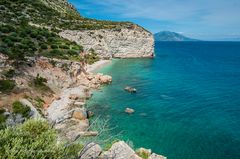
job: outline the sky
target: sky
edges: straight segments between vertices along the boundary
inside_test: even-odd
[[[138,24],[144,27],[153,33],[161,31],[173,31],[194,38],[204,40],[225,40],[239,38],[240,40],[240,0],[69,0],[78,10],[83,17],[93,18],[102,20],[125,21],[130,21]]]

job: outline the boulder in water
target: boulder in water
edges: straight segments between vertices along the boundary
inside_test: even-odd
[[[132,87],[131,87],[128,86],[124,88],[124,90],[129,92],[132,93],[136,93],[137,91],[137,89]]]
[[[126,108],[125,111],[126,113],[131,114],[135,112],[135,110],[130,108]]]

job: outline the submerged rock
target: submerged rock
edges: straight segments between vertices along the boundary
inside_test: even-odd
[[[137,89],[132,87],[131,87],[128,86],[124,88],[124,90],[129,92],[132,93],[136,93],[137,91]]]
[[[130,108],[126,108],[125,111],[126,113],[131,114],[135,112],[135,110]]]

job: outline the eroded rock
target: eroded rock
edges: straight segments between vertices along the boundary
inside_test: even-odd
[[[161,155],[158,155],[154,153],[152,154],[151,155],[148,159],[167,159],[167,158]]]
[[[102,153],[100,157],[100,158],[105,159],[141,159],[140,157],[136,155],[132,148],[127,145],[124,141],[121,141],[114,143],[111,148],[107,151]]]
[[[80,154],[80,158],[78,159],[97,159],[100,154],[102,151],[101,147],[97,144],[93,143],[90,143],[86,145],[82,150]]]

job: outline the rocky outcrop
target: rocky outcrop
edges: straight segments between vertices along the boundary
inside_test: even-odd
[[[101,156],[101,158],[106,159],[142,159],[138,156],[137,156],[133,149],[126,144],[125,142],[121,141],[118,142],[113,144],[111,148],[107,151],[102,153]]]
[[[103,57],[129,58],[144,57],[152,57],[154,53],[154,42],[153,35],[149,32],[140,27],[135,25],[133,28],[114,29],[110,30],[105,29],[95,30],[86,30],[82,31],[72,30],[66,30],[59,33],[60,36],[69,40],[77,43],[83,46],[84,51],[88,52],[89,50],[94,49],[96,53]]]
[[[166,157],[153,153],[152,154],[150,149],[141,148],[135,152],[130,146],[123,141],[119,141],[115,143],[114,143],[109,150],[105,151],[102,151],[101,147],[98,144],[94,143],[90,143],[85,146],[81,151],[79,159],[142,159],[143,156],[143,158],[154,159],[166,159]],[[142,157],[139,156],[143,155],[142,156]]]
[[[155,154],[154,152],[148,159],[168,159],[164,156]]]
[[[95,143],[90,143],[88,144],[83,148],[81,152],[80,157],[79,159],[97,159],[100,154],[102,151],[101,147],[97,144]]]
[[[39,113],[37,109],[33,106],[31,102],[26,99],[21,99],[20,101],[23,105],[28,106],[31,110],[30,115],[31,113],[31,117],[37,119],[38,118],[42,118],[41,114]]]

